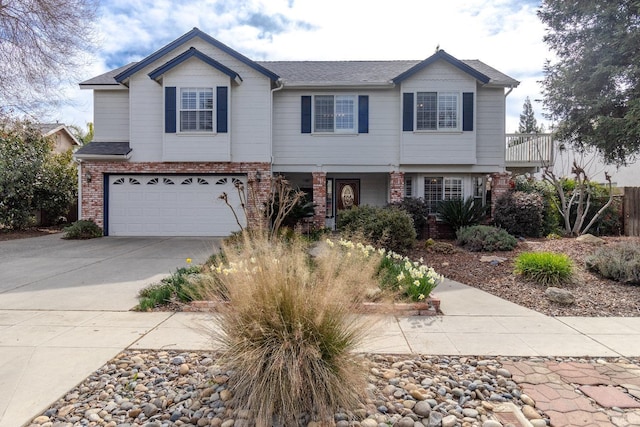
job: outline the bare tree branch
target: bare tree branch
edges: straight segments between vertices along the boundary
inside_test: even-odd
[[[58,102],[63,99],[59,86],[75,78],[75,71],[84,63],[83,55],[93,51],[94,35],[93,25],[97,12],[98,0],[0,0],[0,88],[0,108],[28,111],[35,107]]]

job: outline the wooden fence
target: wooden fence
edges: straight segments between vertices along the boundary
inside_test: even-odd
[[[640,236],[640,187],[624,187],[623,210],[623,220],[624,234],[627,236]]]

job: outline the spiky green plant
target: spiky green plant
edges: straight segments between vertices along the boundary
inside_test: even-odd
[[[456,231],[460,228],[479,224],[486,216],[487,209],[479,203],[475,201],[473,197],[470,197],[465,200],[458,199],[442,201],[438,203],[437,212],[441,220],[452,227]]]
[[[525,278],[529,279],[541,284],[548,285],[559,285],[567,282],[572,278],[573,270],[573,264],[570,258],[565,254],[546,252],[523,252],[515,259],[515,273],[520,274]]]

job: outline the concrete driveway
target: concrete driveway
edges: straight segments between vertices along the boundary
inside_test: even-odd
[[[183,336],[194,343],[204,341],[204,336],[195,334],[178,320],[169,321],[173,313],[142,313],[129,311],[137,304],[136,296],[139,290],[186,265],[186,258],[192,258],[194,263],[202,263],[216,250],[220,239],[212,238],[126,238],[110,237],[81,241],[62,241],[60,234],[42,237],[0,242],[0,392],[0,427],[23,426],[36,414],[123,349],[132,345],[161,324],[169,327],[177,325],[182,329],[169,329],[169,336]]]
[[[159,238],[109,237],[87,240],[62,240],[60,234],[42,237],[0,242],[0,309],[23,310],[67,310],[116,311],[129,310],[137,304],[136,293],[148,284],[156,281],[186,264],[186,258],[192,258],[194,263],[201,263],[218,248],[219,238]]]

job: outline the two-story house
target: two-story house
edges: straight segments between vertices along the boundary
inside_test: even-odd
[[[196,28],[141,60],[80,83],[81,88],[94,90],[94,140],[74,155],[81,165],[81,218],[93,218],[110,235],[226,235],[239,227],[227,204],[217,196],[226,193],[242,224],[260,221],[257,210],[267,194],[270,174],[283,174],[296,186],[309,192],[316,206],[315,224],[333,226],[339,211],[358,204],[381,205],[408,197],[424,197],[433,211],[438,200],[473,196],[483,200],[489,179],[494,185],[505,176],[505,97],[519,82],[477,60],[461,61],[441,50],[424,60],[404,61],[299,61],[273,62],[253,61]],[[242,183],[248,199],[248,219],[243,214],[235,183]]]

